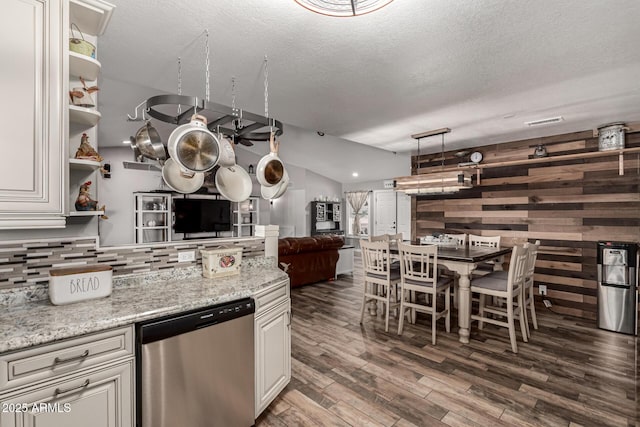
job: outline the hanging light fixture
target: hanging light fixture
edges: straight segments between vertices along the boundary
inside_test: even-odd
[[[299,4],[307,9],[317,13],[329,16],[340,17],[357,16],[369,13],[378,10],[392,2],[394,0],[294,0]]]
[[[444,128],[413,135],[411,137],[418,140],[418,163],[420,155],[420,139],[441,134],[442,139],[441,148],[441,172],[419,174],[419,163],[414,174],[409,176],[395,178],[396,191],[401,191],[407,194],[414,195],[421,195],[454,193],[462,189],[472,188],[471,175],[468,171],[454,170],[446,171],[444,163],[444,135],[452,130],[448,128]]]

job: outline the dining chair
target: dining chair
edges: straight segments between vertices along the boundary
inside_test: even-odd
[[[414,311],[424,312],[431,315],[432,345],[436,345],[436,321],[444,316],[446,332],[450,332],[450,319],[451,315],[450,304],[450,294],[452,279],[448,277],[439,278],[437,264],[437,245],[414,245],[399,243],[398,247],[400,256],[400,308],[398,334],[402,335],[405,315],[408,309],[412,320],[415,322]],[[444,310],[437,311],[437,294],[445,294]],[[420,294],[424,295],[425,305],[418,301]]]
[[[522,335],[524,341],[528,342],[525,319],[523,300],[523,288],[525,284],[529,249],[521,245],[515,245],[512,251],[507,280],[491,275],[476,278],[471,281],[471,292],[479,294],[479,303],[478,314],[471,314],[471,320],[477,320],[481,331],[485,322],[499,326],[508,328],[511,345],[513,353],[517,353],[515,320],[518,316]],[[504,302],[504,306],[500,305],[485,305],[486,296],[493,297]],[[491,314],[498,318],[487,317]],[[501,319],[506,317],[506,321]]]
[[[469,234],[469,246],[489,247],[493,247],[495,248],[500,246],[501,236],[484,236]]]
[[[534,243],[525,243],[525,246],[528,247],[528,255],[526,271],[525,284],[523,290],[523,297],[524,313],[526,324],[527,334],[530,338],[530,332],[527,312],[527,308],[529,311],[534,329],[537,330],[538,328],[537,318],[535,309],[534,286],[534,279],[535,265],[540,245],[540,240],[538,240]]]
[[[495,248],[500,247],[501,236],[484,236],[469,234],[469,247],[490,247]],[[501,259],[490,260],[479,263],[476,269],[473,273],[474,277],[482,276],[494,271],[495,264],[502,261],[502,257]]]
[[[400,271],[391,267],[390,249],[388,241],[369,242],[363,239],[360,243],[362,258],[364,282],[363,287],[363,299],[360,322],[362,324],[364,317],[365,306],[369,303],[380,301],[384,304],[385,324],[385,331],[388,332],[389,322],[389,318],[391,306],[398,307],[397,286],[400,281]]]
[[[403,241],[403,233],[397,233],[395,234],[389,234],[389,241],[392,243],[398,243]]]
[[[441,267],[440,270],[440,274],[444,277],[451,277],[455,283],[452,287],[452,295],[454,303],[454,307],[458,307],[458,295],[456,290],[457,286],[458,275],[445,267]],[[455,241],[457,246],[466,246],[467,242],[467,233],[457,234],[446,234],[445,232],[444,236]]]
[[[368,241],[371,242],[378,242],[380,241],[387,242],[391,239],[389,239],[389,234],[383,234],[381,235],[376,235],[378,236],[370,235],[369,234]]]
[[[537,318],[535,309],[534,286],[534,279],[535,265],[540,244],[540,240],[538,240],[534,243],[526,242],[523,246],[528,249],[528,254],[525,279],[524,285],[522,289],[523,293],[523,312],[525,319],[527,338],[531,337],[529,325],[529,317],[527,314],[527,310],[529,310],[530,316],[534,329],[538,330]],[[489,276],[496,279],[500,279],[506,281],[508,278],[508,271],[495,271],[484,277]]]

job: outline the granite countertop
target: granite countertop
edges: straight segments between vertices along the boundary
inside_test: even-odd
[[[156,272],[135,274],[114,277],[112,294],[108,297],[58,306],[53,305],[47,298],[33,301],[24,300],[0,308],[0,353],[15,350],[116,327],[123,326],[146,320],[251,296],[259,290],[288,278],[284,272],[275,267],[272,259],[263,257],[244,260],[239,275],[214,279],[202,278],[200,266]]]

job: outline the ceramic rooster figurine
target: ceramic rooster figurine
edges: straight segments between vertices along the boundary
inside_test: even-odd
[[[105,211],[105,205],[99,208],[97,205],[98,201],[93,199],[92,198],[90,192],[91,180],[83,183],[80,187],[78,196],[75,202],[75,209],[78,211],[94,211],[98,210]],[[104,219],[108,219],[107,215],[102,215],[101,218]]]
[[[90,160],[100,162],[103,160],[103,157],[99,155],[97,151],[90,145],[87,134],[83,132],[81,139],[81,143],[78,149],[75,154],[75,158],[78,159]]]

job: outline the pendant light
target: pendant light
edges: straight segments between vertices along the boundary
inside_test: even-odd
[[[414,175],[396,178],[396,191],[401,191],[407,194],[412,195],[447,194],[457,192],[463,189],[472,188],[471,175],[468,171],[456,170],[445,170],[444,157],[444,135],[452,130],[448,128],[434,130],[412,135],[413,138],[418,140],[418,152],[416,169]],[[441,135],[441,172],[419,173],[420,149],[420,139],[437,135]]]

